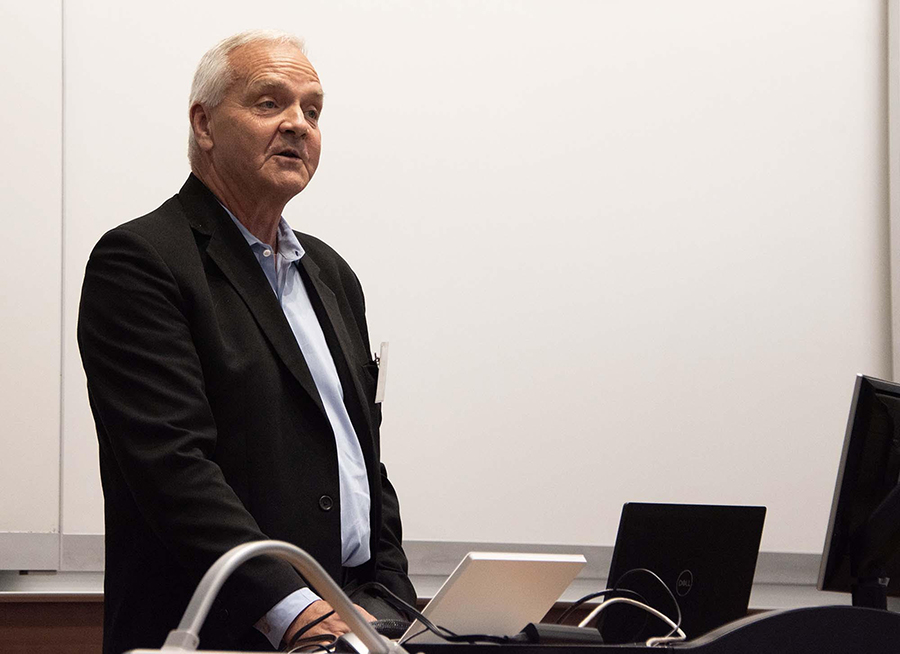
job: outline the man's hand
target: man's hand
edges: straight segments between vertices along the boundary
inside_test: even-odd
[[[296,617],[286,631],[283,639],[284,643],[289,644],[296,633],[310,623],[333,610],[331,606],[323,600],[317,600],[311,604]],[[333,614],[323,620],[303,633],[302,638],[327,634],[339,636],[350,631],[350,629],[337,613]],[[373,621],[377,619],[359,605],[354,605],[356,609],[366,621]]]

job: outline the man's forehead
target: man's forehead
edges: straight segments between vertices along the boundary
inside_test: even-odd
[[[235,75],[237,85],[256,88],[261,87],[283,85],[288,78],[298,78],[317,87],[317,94],[321,95],[321,87],[317,72],[302,51],[294,45],[289,43],[253,42],[234,49],[228,56]]]

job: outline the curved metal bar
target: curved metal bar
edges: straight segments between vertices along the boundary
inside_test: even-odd
[[[247,543],[237,546],[220,557],[204,575],[196,589],[177,629],[170,632],[162,649],[172,651],[195,651],[199,643],[199,632],[221,587],[236,568],[249,559],[262,554],[276,555],[292,564],[323,600],[329,603],[371,654],[393,654],[406,653],[401,647],[378,634],[353,606],[351,601],[318,563],[305,551],[287,542],[268,540]]]

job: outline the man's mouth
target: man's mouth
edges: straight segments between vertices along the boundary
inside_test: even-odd
[[[300,153],[296,150],[289,148],[276,152],[276,156],[285,157],[295,159],[301,159]]]

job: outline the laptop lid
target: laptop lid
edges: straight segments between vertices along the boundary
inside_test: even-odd
[[[458,635],[479,634],[500,636],[517,634],[530,622],[539,622],[559,598],[586,563],[583,555],[470,552],[463,559],[425,608],[423,614],[436,625],[449,629]],[[399,642],[422,643],[443,642],[441,638],[431,633],[418,621],[414,621]]]
[[[627,503],[623,507],[609,574],[608,586],[612,587],[629,570],[645,567],[659,576],[677,599],[682,613],[682,628],[689,640],[746,615],[759,549],[766,509],[760,506],[733,506]],[[604,613],[600,630],[607,643],[635,642],[667,633],[669,629],[663,622],[634,607],[613,604]],[[675,608],[667,592],[646,573],[631,573],[622,579],[621,586],[642,594],[648,604],[674,619]]]

